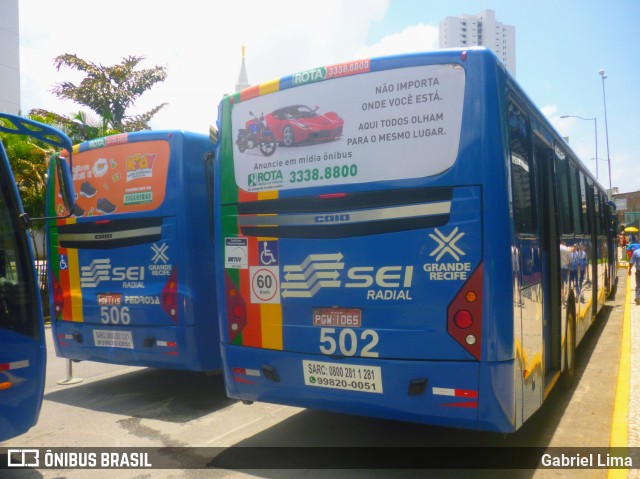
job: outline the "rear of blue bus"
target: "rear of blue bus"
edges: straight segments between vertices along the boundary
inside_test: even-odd
[[[493,58],[482,52],[443,52],[365,60],[309,70],[240,92],[221,102],[216,201],[220,204],[216,259],[225,281],[219,283],[222,349],[228,395],[246,401],[263,401],[428,424],[507,431],[514,430],[514,369],[512,301],[494,305],[488,282],[493,274],[492,288],[503,287],[511,299],[509,224],[495,226],[498,236],[503,228],[503,257],[485,262],[483,184],[491,175],[483,171],[483,155],[490,150],[504,157],[501,129],[484,126],[501,122],[499,112],[485,109],[486,97],[497,94],[497,86],[487,95],[487,80],[470,81],[467,72],[473,69],[496,81],[497,71]],[[252,114],[265,116],[267,125],[279,141],[275,154],[266,157],[257,149],[241,152],[234,141]],[[276,113],[301,103],[313,112],[313,122]],[[284,142],[286,128],[316,135],[312,141]],[[314,125],[335,126],[339,116],[340,130],[327,133]],[[493,214],[508,218],[507,206]],[[495,184],[508,184],[504,171]]]
[[[73,178],[78,197],[72,217],[49,223],[48,234],[51,315],[57,356],[77,360],[87,360],[127,365],[205,371],[220,369],[219,338],[215,315],[216,302],[211,231],[209,226],[212,168],[203,158],[213,154],[213,143],[206,136],[180,132],[141,132],[112,136],[83,143],[74,147]],[[54,182],[49,187],[48,203],[50,214],[64,214]]]

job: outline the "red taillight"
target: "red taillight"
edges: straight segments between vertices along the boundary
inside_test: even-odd
[[[245,314],[245,310],[243,306],[244,305],[237,304],[233,306],[232,315],[235,318],[242,318]]]
[[[347,196],[347,194],[345,193],[331,193],[329,194],[322,194],[317,197],[323,199],[343,198]]]
[[[61,315],[64,305],[64,293],[62,288],[57,278],[53,277],[53,293],[54,313],[56,318]]]
[[[463,329],[468,329],[473,323],[473,319],[472,314],[465,310],[459,310],[454,315],[454,323],[458,328]]]
[[[480,360],[481,354],[482,316],[482,295],[483,273],[483,264],[481,263],[463,286],[449,305],[447,313],[447,331],[460,345],[478,360]]]
[[[177,274],[177,267],[174,266],[170,276],[162,291],[162,308],[171,318],[174,322],[178,323],[178,297]]]
[[[247,323],[246,306],[233,281],[226,271],[225,273],[225,280],[226,306],[227,316],[226,314],[228,332],[229,338],[229,342],[233,342],[242,331]]]

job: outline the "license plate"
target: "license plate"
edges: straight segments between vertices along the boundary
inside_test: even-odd
[[[323,362],[303,360],[304,381],[306,386],[320,387],[383,394],[382,382],[381,368],[376,366],[367,366],[348,364]]]
[[[132,333],[128,331],[93,330],[94,343],[96,347],[112,347],[129,349],[133,349],[133,344]]]
[[[313,322],[314,326],[329,327],[362,327],[362,314],[360,309],[352,308],[314,308],[313,313]]]

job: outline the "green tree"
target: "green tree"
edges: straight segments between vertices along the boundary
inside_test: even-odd
[[[45,216],[47,172],[49,159],[54,152],[54,148],[29,136],[14,134],[0,133],[0,139],[5,147],[25,211],[30,218]],[[33,238],[34,230],[44,231],[45,222],[34,222],[30,232]],[[42,118],[29,115],[30,118],[42,122]],[[38,258],[40,252],[36,251]]]
[[[32,109],[29,113],[29,117],[46,124],[53,125],[66,133],[74,145],[84,141],[114,134],[120,133],[120,131],[106,128],[106,130],[99,124],[88,124],[86,115],[82,110],[70,116],[66,116],[62,115],[42,109]]]
[[[86,106],[98,114],[103,120],[103,129],[111,128],[118,131],[125,132],[144,130],[150,129],[148,123],[155,114],[168,104],[163,103],[140,115],[126,115],[127,110],[131,108],[139,97],[156,83],[164,81],[167,75],[165,68],[159,66],[149,69],[136,70],[137,65],[145,58],[140,56],[127,56],[121,63],[111,66],[105,66],[82,59],[74,54],[64,54],[54,58],[54,64],[58,70],[63,66],[85,73],[85,78],[77,85],[71,82],[64,82],[57,84],[52,91],[58,98],[70,100],[82,105]]]

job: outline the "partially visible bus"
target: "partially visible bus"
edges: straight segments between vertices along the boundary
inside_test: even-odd
[[[605,303],[615,281],[610,209],[605,191],[491,51],[475,48],[365,59],[301,72],[224,97],[219,108],[220,139],[216,160],[216,262],[219,273],[218,289],[223,361],[228,396],[246,401],[263,401],[428,424],[506,432],[516,431],[542,404],[563,374],[567,384],[573,379],[576,348]],[[263,115],[270,131],[282,142],[272,156],[239,150],[233,139],[253,115]],[[300,116],[286,115],[291,110],[307,112]]]
[[[127,365],[211,372],[221,369],[216,307],[211,206],[214,144],[208,136],[180,131],[147,131],[110,136],[74,146],[73,178],[78,197],[71,218],[49,223],[47,240],[50,263],[50,294],[52,322],[56,352],[59,357]],[[64,212],[55,183],[51,181],[48,196],[48,209],[57,214]]]
[[[24,433],[37,423],[44,393],[46,361],[45,339],[43,315],[32,246],[28,233],[29,221],[24,212],[15,180],[4,145],[0,141],[0,442]],[[72,146],[70,140],[61,132],[51,127],[17,116],[0,113],[0,133],[28,135],[62,149]],[[65,160],[57,156],[51,166],[61,172],[60,177],[65,181],[60,188],[70,208],[73,196],[68,165]]]

